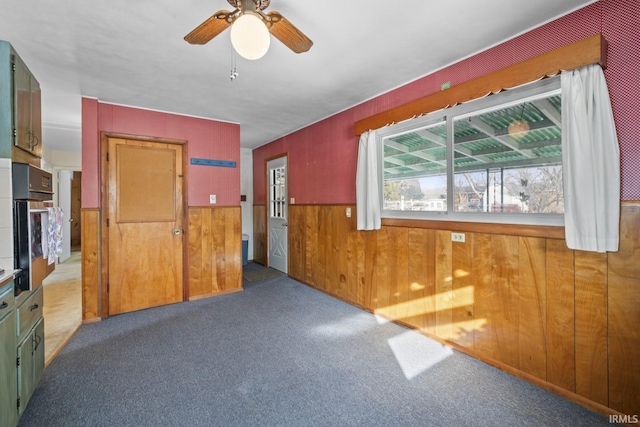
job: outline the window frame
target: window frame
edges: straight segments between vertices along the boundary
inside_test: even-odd
[[[514,224],[548,226],[564,226],[564,214],[538,213],[474,212],[456,212],[454,205],[455,175],[453,138],[455,121],[467,117],[478,115],[488,110],[515,105],[545,96],[561,94],[560,75],[551,77],[470,101],[387,126],[376,131],[376,140],[379,159],[378,164],[379,187],[381,218],[387,219],[429,220],[436,221],[471,222],[498,224]],[[429,211],[404,211],[384,209],[384,140],[389,137],[411,132],[418,128],[429,126],[442,121],[445,121],[447,132],[446,152],[447,176],[447,210],[443,212]]]
[[[280,183],[278,180],[282,175],[286,177],[287,169],[286,165],[282,165],[269,168],[268,182],[269,196],[269,218],[285,220],[287,219],[286,198],[286,188],[285,177]]]

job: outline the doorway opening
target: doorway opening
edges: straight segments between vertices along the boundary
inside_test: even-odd
[[[55,194],[55,204],[62,209],[63,213],[63,250],[57,259],[55,270],[43,281],[43,314],[46,319],[45,326],[45,365],[49,364],[53,359],[64,347],[81,325],[82,321],[81,240],[80,236],[81,220],[81,182],[82,172],[75,170],[59,169],[54,175],[57,182]]]

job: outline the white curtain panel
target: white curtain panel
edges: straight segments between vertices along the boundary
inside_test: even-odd
[[[379,189],[378,162],[378,152],[375,131],[371,131],[361,134],[359,142],[358,159],[356,177],[356,198],[357,230],[376,230],[381,228],[381,211]]]
[[[619,244],[620,190],[620,153],[609,95],[603,71],[598,63],[570,71],[563,71],[561,76],[562,94],[562,151],[565,206],[565,233],[567,246],[572,249],[598,252],[617,251]]]

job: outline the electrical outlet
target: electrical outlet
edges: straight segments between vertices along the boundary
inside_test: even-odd
[[[452,232],[451,235],[451,240],[454,242],[465,242],[465,234],[463,233],[458,233]]]
[[[349,207],[347,207],[345,211],[346,217],[349,218],[351,217],[351,208]]]
[[[215,195],[210,195],[210,204],[216,204],[216,195],[214,194]]]
[[[293,197],[290,198],[290,203],[291,205],[295,204],[295,198]]]

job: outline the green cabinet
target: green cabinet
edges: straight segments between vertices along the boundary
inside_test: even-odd
[[[0,427],[13,426],[17,424],[18,415],[17,410],[17,380],[16,357],[16,313],[14,303],[13,286],[13,281],[10,281],[0,287],[0,402]]]
[[[13,144],[17,147],[37,157],[42,158],[41,102],[41,95],[40,86],[38,82],[15,51],[12,51],[11,55],[13,79],[13,93],[14,101],[13,124]]]
[[[18,297],[14,297],[14,281],[5,279],[5,283],[0,285],[0,427],[14,427],[18,422],[19,417],[24,411],[43,373],[45,361],[44,344],[44,320],[42,315],[43,293],[41,286],[32,291],[22,292]]]
[[[41,377],[44,366],[44,320],[42,315],[43,301],[43,292],[41,286],[29,293],[27,298],[19,303],[16,322],[18,343],[17,352],[17,381],[18,413],[22,414]]]
[[[21,58],[8,42],[0,40],[0,158],[16,158],[19,153],[23,154],[19,160],[23,161],[24,157],[38,160],[42,155],[41,95],[40,85]]]
[[[18,400],[18,410],[20,415],[22,414],[41,377],[44,366],[44,319],[40,318],[36,325],[32,328],[24,339],[19,345],[17,349],[18,363],[18,378],[17,382],[18,388],[17,392]]]
[[[9,43],[0,40],[0,158],[12,158],[13,136],[13,111],[14,107],[13,96],[13,75],[11,57],[12,48]]]

